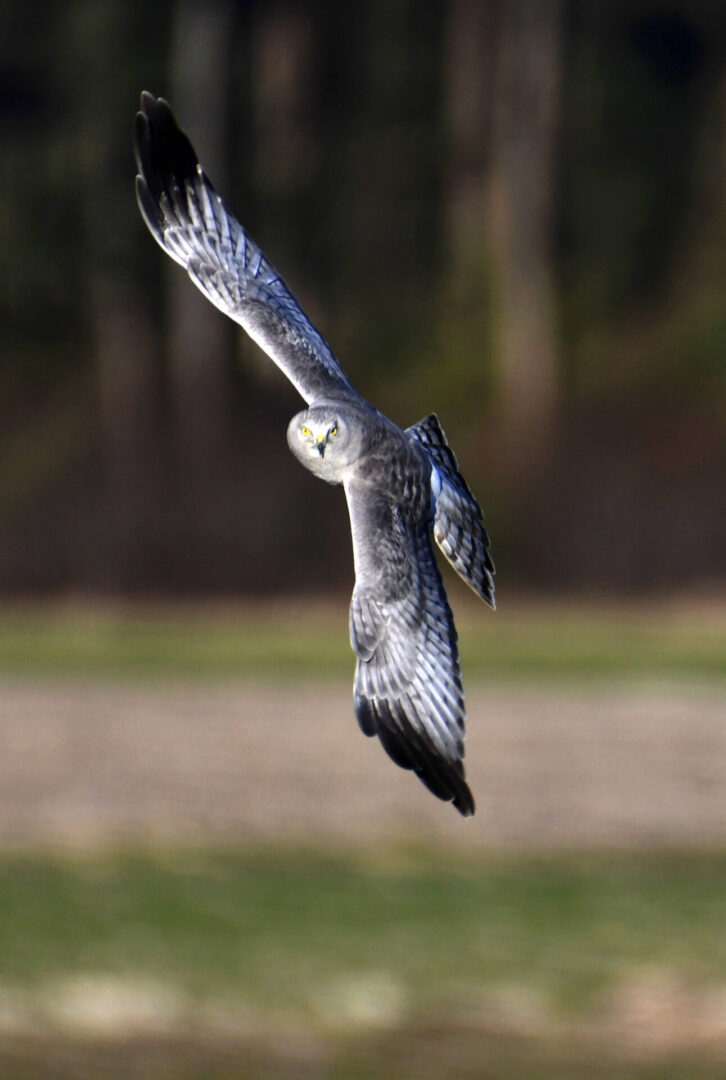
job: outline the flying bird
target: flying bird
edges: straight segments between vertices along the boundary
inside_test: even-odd
[[[395,764],[413,771],[434,795],[453,804],[464,817],[476,809],[464,772],[465,711],[455,626],[433,550],[432,536],[456,572],[488,605],[495,606],[492,563],[481,508],[462,476],[435,413],[404,431],[358,394],[325,340],[301,310],[284,281],[240,223],[227,211],[165,100],[143,92],[135,123],[136,191],[140,211],[155,240],[217,308],[240,325],[290,379],[308,407],[293,417],[286,432],[289,448],[302,465],[326,482],[343,485],[350,517],[355,573],[349,623],[351,644],[355,655],[354,710],[363,733],[378,738]]]

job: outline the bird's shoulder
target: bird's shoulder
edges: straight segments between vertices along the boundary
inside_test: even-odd
[[[357,417],[364,433],[361,454],[352,479],[364,486],[372,486],[397,501],[410,502],[413,495],[425,490],[430,495],[432,462],[424,447],[387,416],[374,408],[367,410],[357,408]]]

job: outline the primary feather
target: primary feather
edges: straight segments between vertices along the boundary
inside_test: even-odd
[[[283,280],[239,222],[230,214],[202,168],[187,137],[180,130],[166,101],[144,92],[136,119],[135,148],[138,171],[136,186],[139,208],[153,236],[171,258],[185,268],[196,285],[217,308],[240,324],[285,373],[308,403],[338,388],[351,392],[352,386],[323,338],[303,313]]]

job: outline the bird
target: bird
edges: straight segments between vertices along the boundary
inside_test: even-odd
[[[475,802],[464,773],[465,710],[456,629],[434,552],[432,537],[456,572],[482,600],[495,609],[494,568],[481,507],[460,472],[457,460],[435,412],[404,430],[364,399],[354,388],[330,347],[300,308],[287,285],[245,229],[225,207],[165,99],[144,91],[135,120],[136,195],[140,212],[153,237],[214,306],[240,325],[290,380],[308,407],[294,415],[287,429],[288,446],[295,458],[319,479],[343,486],[349,512],[355,577],[349,617],[350,642],[356,658],[353,697],[354,711],[363,734],[377,738],[396,765],[413,772],[436,797],[451,804],[465,817],[475,813]]]

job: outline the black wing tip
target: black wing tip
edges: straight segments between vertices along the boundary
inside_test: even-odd
[[[400,767],[412,771],[430,792],[443,801],[452,803],[463,817],[473,816],[475,812],[475,802],[464,776],[462,762],[451,763],[446,761],[423,744],[412,731],[403,732],[396,721],[389,703],[382,701],[372,701],[356,693],[354,699],[355,713],[361,730],[369,737],[377,736],[389,757]]]
[[[480,588],[474,590],[480,597],[493,611],[497,611],[496,591],[493,579],[494,569],[487,572]]]
[[[170,121],[176,126],[176,122],[171,107],[166,99],[145,90],[140,94],[140,107],[137,116],[145,117],[149,121],[153,122],[163,116],[165,120]]]
[[[169,138],[181,138],[188,141],[179,126],[169,102],[163,97],[158,97],[147,91],[142,91],[140,101],[140,108],[136,115],[137,126],[144,126],[155,135],[162,134]]]
[[[414,767],[415,774],[427,788],[431,792],[444,802],[451,802],[463,817],[473,816],[475,812],[475,802],[471,791],[464,777],[463,768],[459,762],[459,768],[445,763],[439,759],[433,764],[427,761],[423,767]]]
[[[463,817],[467,817],[474,816],[476,809],[475,801],[470,789],[464,780],[462,780],[460,789],[453,800],[453,805]]]
[[[151,201],[158,201],[163,191],[171,192],[176,185],[183,190],[185,181],[197,175],[199,164],[196,153],[189,139],[179,127],[169,104],[163,97],[157,97],[148,91],[142,91],[140,99],[140,108],[135,117],[134,130],[134,151],[138,173],[145,181]]]

